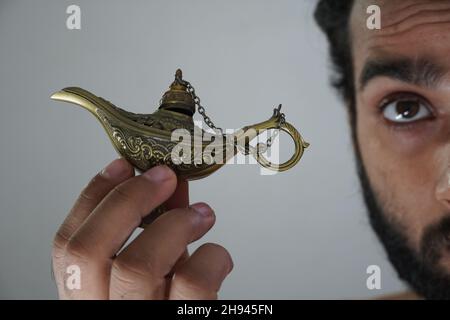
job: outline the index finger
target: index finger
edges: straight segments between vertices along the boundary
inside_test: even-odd
[[[54,244],[59,247],[63,247],[68,242],[70,238],[83,223],[95,208],[108,193],[117,185],[134,176],[134,169],[125,159],[121,158],[113,161],[94,177],[83,190],[76,201],[70,212],[58,230],[55,236]]]

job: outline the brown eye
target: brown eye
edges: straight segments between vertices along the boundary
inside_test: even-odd
[[[408,123],[421,120],[429,117],[433,114],[430,109],[426,103],[417,98],[411,97],[407,97],[395,100],[388,103],[384,106],[383,111],[383,116],[388,120],[397,123]]]
[[[415,117],[419,112],[421,107],[419,101],[398,101],[396,104],[396,113],[400,116],[406,119],[410,119]]]

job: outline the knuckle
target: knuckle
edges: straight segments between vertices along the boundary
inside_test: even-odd
[[[113,261],[111,271],[111,277],[119,282],[123,282],[128,283],[134,281],[134,279],[148,278],[151,273],[150,268],[146,265],[136,259],[125,259],[118,257]]]
[[[211,286],[205,283],[197,275],[192,272],[181,270],[176,273],[172,281],[172,286],[177,296],[179,296],[182,300],[184,296],[184,298],[188,298],[194,293],[198,295],[204,296],[213,297],[217,296],[218,290],[214,290]]]
[[[173,278],[173,283],[182,288],[186,288],[191,290],[194,291],[203,291],[204,289],[201,283],[198,282],[198,278],[191,272],[184,271],[180,271],[175,274],[174,280]]]
[[[132,197],[130,194],[123,185],[118,185],[113,188],[112,193],[113,197],[114,197],[121,201],[126,202],[132,202]]]
[[[52,246],[54,250],[63,251],[65,248],[69,240],[65,234],[62,230],[58,230],[53,239],[53,244]]]
[[[98,202],[100,197],[98,196],[102,194],[102,190],[106,187],[105,183],[106,183],[105,179],[98,174],[93,178],[91,179],[87,186],[84,187],[78,197],[77,202],[76,200],[77,205],[85,206],[89,206]]]
[[[111,267],[110,282],[110,296],[114,299],[143,299],[149,292],[147,290],[150,284],[152,287],[163,288],[165,285],[165,279],[157,279],[148,274],[148,270],[146,270],[140,266],[124,259],[116,258],[113,262]]]
[[[92,195],[90,193],[88,189],[86,187],[85,190],[84,188],[80,194],[79,199],[81,201],[85,201],[90,202],[94,200]]]
[[[83,260],[89,257],[90,255],[91,250],[81,241],[76,237],[72,237],[68,242],[65,248],[65,252],[68,257],[74,258],[83,259]]]
[[[52,257],[58,259],[62,258],[64,255],[65,250],[68,240],[61,231],[58,231],[54,237],[53,239],[52,250]]]

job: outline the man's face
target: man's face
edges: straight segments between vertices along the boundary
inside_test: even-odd
[[[445,277],[450,275],[450,81],[450,1],[412,0],[393,0],[365,1],[356,0],[351,17],[351,33],[356,95],[356,136],[362,162],[374,195],[387,223],[401,233],[410,249],[420,263],[428,264],[434,273]],[[366,27],[367,7],[373,4],[380,5],[382,17],[382,30],[370,30]]]

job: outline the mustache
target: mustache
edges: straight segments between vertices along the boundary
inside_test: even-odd
[[[429,226],[426,228],[422,237],[420,248],[420,254],[425,264],[432,265],[437,265],[445,252],[450,252],[450,214],[446,214],[439,222]]]

